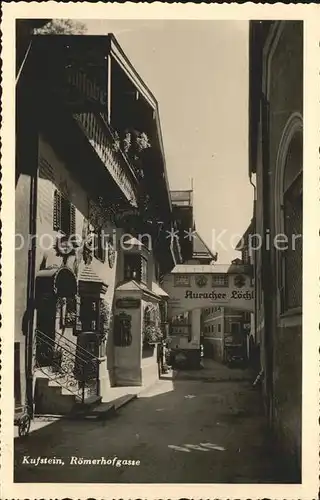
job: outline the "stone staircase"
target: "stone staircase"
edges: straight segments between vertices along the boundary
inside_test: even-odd
[[[111,401],[103,402],[101,396],[87,394],[83,402],[75,395],[70,393],[65,387],[45,376],[41,371],[36,378],[35,391],[35,416],[58,417],[62,416],[74,419],[91,419],[101,420],[113,417],[119,409],[137,397],[137,394],[125,394]]]
[[[35,405],[35,414],[40,415],[46,414],[57,415],[74,414],[101,404],[99,393],[99,360],[90,353],[68,338],[58,337],[58,343],[44,333],[37,330],[35,337],[34,397]]]

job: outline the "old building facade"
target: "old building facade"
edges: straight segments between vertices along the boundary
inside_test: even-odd
[[[153,346],[166,332],[166,295],[159,285],[161,276],[179,262],[181,254],[178,240],[167,238],[173,222],[157,103],[155,99],[124,54],[113,36],[36,36],[32,38],[30,49],[17,85],[16,206],[15,367],[15,403],[28,403],[38,413],[68,413],[79,399],[83,403],[88,399],[104,400],[111,385],[142,385],[144,376],[158,373]]]
[[[303,161],[303,23],[298,21],[286,22],[252,22],[250,28],[250,130],[249,134],[250,154],[250,177],[256,186],[255,220],[257,233],[262,237],[261,246],[255,251],[256,329],[261,345],[261,362],[263,373],[263,391],[268,415],[279,441],[296,467],[301,473],[302,325],[302,183]]]
[[[201,327],[204,340],[204,353],[205,357],[211,358],[221,362],[227,362],[229,352],[236,352],[246,360],[247,354],[247,350],[248,328],[250,324],[250,319],[251,313],[220,306],[211,307],[203,309],[201,315]]]

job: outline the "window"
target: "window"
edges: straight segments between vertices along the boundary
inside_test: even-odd
[[[284,165],[282,192],[282,201],[281,210],[283,231],[287,238],[287,243],[284,248],[278,250],[279,256],[279,273],[280,307],[281,313],[297,308],[302,307],[302,238],[303,198],[302,190],[303,186],[302,171],[302,154],[303,150],[301,133],[297,133],[291,140],[287,153]]]
[[[212,277],[212,286],[215,287],[228,287],[229,285],[229,276],[226,274],[214,274]]]
[[[124,256],[124,279],[127,280],[133,280],[140,281],[141,277],[141,260],[140,255],[136,254],[129,254]]]
[[[141,282],[145,284],[147,284],[148,270],[148,264],[147,259],[146,259],[143,257],[141,257]]]
[[[167,322],[168,318],[168,306],[166,301],[164,300],[159,303],[160,319],[162,323],[163,323]]]
[[[249,264],[250,262],[249,254],[249,250],[247,248],[243,250],[242,255],[242,259],[244,264]]]
[[[231,334],[236,335],[240,333],[240,323],[236,322],[232,322],[231,325]]]
[[[179,286],[185,287],[186,286],[190,286],[190,276],[188,275],[174,275],[174,286],[178,287]]]
[[[75,234],[76,226],[75,228],[76,218],[75,206],[56,189],[54,193],[53,212],[53,229],[56,231],[60,231],[69,236]]]
[[[221,330],[221,324],[218,324],[218,331],[220,334]]]
[[[285,233],[288,237],[290,243],[285,254],[285,307],[289,309],[302,306],[302,237],[298,235],[302,235],[302,174],[288,189],[284,195],[284,207]],[[292,237],[299,236],[293,243]]]
[[[129,254],[124,256],[124,280],[133,280],[147,284],[148,272],[148,264],[147,259],[143,257],[138,254]]]
[[[89,297],[81,297],[81,307],[80,311],[81,317],[82,329],[84,332],[97,331],[99,328],[99,299],[93,299]]]
[[[244,312],[243,315],[243,321],[245,322],[249,322],[251,318],[250,313],[248,312]]]
[[[94,256],[99,260],[102,262],[105,262],[106,256],[106,236],[104,230],[100,229],[98,229],[95,234],[94,239]]]

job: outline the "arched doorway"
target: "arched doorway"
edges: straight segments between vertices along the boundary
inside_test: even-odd
[[[66,266],[58,268],[52,268],[40,270],[36,276],[36,364],[39,366],[49,366],[54,362],[57,320],[58,310],[58,304],[68,300],[74,301],[77,293],[77,282],[74,273]]]

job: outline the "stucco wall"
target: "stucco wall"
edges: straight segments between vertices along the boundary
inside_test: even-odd
[[[45,243],[55,239],[57,234],[53,229],[53,198],[55,189],[58,189],[66,193],[76,209],[76,233],[81,237],[83,233],[85,219],[88,219],[89,213],[89,202],[88,195],[75,178],[71,176],[62,160],[56,155],[50,144],[40,137],[39,144],[39,169],[38,192],[37,229],[38,238],[40,243],[42,237]],[[93,258],[91,265],[93,269],[103,281],[107,283],[108,287],[106,294],[106,298],[112,300],[114,293],[116,278],[116,270],[121,275],[121,269],[117,269],[117,260],[118,252],[116,252],[114,265],[111,269],[107,260],[103,263],[97,259]],[[46,265],[61,264],[61,257],[56,256],[54,250],[50,249],[47,251],[38,244],[37,247],[37,254],[36,267],[38,270],[44,257],[47,257]],[[110,221],[105,221],[104,228],[107,234],[113,235],[116,228]],[[70,256],[69,266],[73,267],[75,258]],[[82,260],[79,269],[79,274],[84,264]],[[48,234],[48,239],[43,236]],[[119,238],[118,232],[116,238]]]
[[[131,320],[131,344],[127,346],[114,346],[114,382],[116,386],[137,386],[142,385],[141,362],[141,338],[142,316],[142,306],[141,302],[139,308],[130,309],[118,308],[114,311],[116,315],[123,313],[130,316]],[[116,291],[116,300],[118,299],[130,297],[130,298],[140,300],[140,292],[135,293],[133,292],[126,292]]]
[[[210,358],[223,362],[224,358],[224,312],[225,308],[215,308],[209,308],[209,313],[205,313],[203,321],[204,343],[204,356]],[[213,328],[213,331],[210,329]]]
[[[53,230],[53,207],[54,191],[57,189],[69,198],[75,207],[76,215],[76,233],[81,238],[85,234],[84,230],[89,216],[89,202],[88,195],[85,190],[69,172],[62,159],[58,157],[52,147],[41,135],[39,141],[39,166],[38,189],[36,272],[41,268],[55,265],[62,266],[62,257],[57,255],[52,245],[58,233]],[[104,263],[93,257],[91,264],[92,269],[108,287],[104,299],[112,309],[114,292],[119,272],[120,276],[122,272],[122,266],[117,264],[118,251],[116,247],[114,266],[110,267],[107,256]],[[100,377],[104,379],[104,385],[109,385],[109,370],[112,370],[113,362],[113,351],[108,338],[108,346],[104,346],[100,355],[107,356],[107,362],[100,364]],[[75,273],[78,278],[85,265],[82,256],[81,249],[76,256],[70,256],[66,263]],[[105,220],[104,229],[107,234],[115,235],[115,242],[119,239],[120,234],[110,222]],[[75,342],[77,341],[71,330],[66,329],[65,335]]]
[[[302,371],[301,367],[302,353],[301,317],[293,319],[280,319],[277,301],[277,283],[276,266],[277,252],[272,244],[270,251],[271,265],[271,273],[269,277],[273,289],[271,309],[271,324],[270,331],[266,331],[264,326],[263,293],[257,293],[258,304],[257,311],[257,338],[261,337],[262,348],[261,353],[261,359],[262,367],[266,370],[266,353],[264,349],[264,339],[266,335],[272,342],[272,352],[273,364],[272,381],[273,395],[268,394],[266,384],[264,383],[265,396],[271,398],[272,420],[280,442],[287,452],[288,459],[298,464],[300,460],[301,440],[301,387]],[[284,128],[290,116],[295,112],[302,113],[303,97],[303,24],[299,22],[289,22],[283,24],[283,28],[275,46],[270,64],[270,75],[269,88],[267,96],[269,101],[269,128],[270,132],[269,145],[265,144],[269,150],[269,189],[270,197],[267,201],[269,226],[271,242],[276,234],[275,219],[276,167],[279,146]],[[263,234],[263,191],[261,158],[258,158],[257,169],[257,231]],[[257,252],[257,271],[256,280],[259,287],[263,264],[261,252]]]
[[[25,401],[25,336],[22,331],[23,327],[23,318],[26,310],[27,304],[28,272],[29,229],[30,194],[31,178],[29,175],[21,173],[18,179],[15,192],[15,287],[14,295],[15,305],[15,322],[14,341],[20,343],[20,392],[23,404]],[[15,371],[18,374],[17,366]]]

